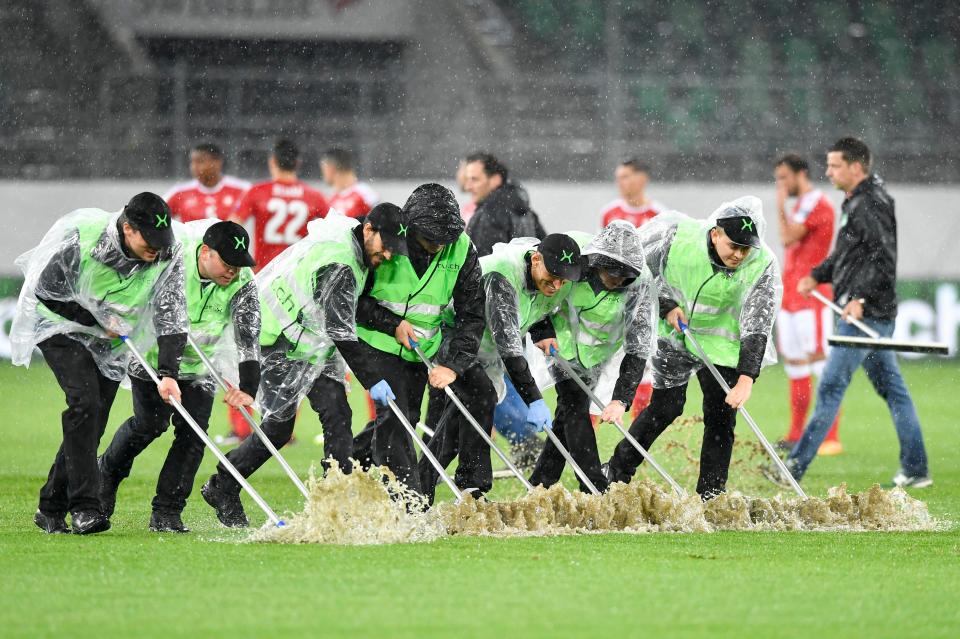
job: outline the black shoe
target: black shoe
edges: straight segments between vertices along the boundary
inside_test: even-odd
[[[114,515],[116,499],[118,488],[122,480],[115,478],[105,470],[102,455],[98,460],[98,467],[100,478],[100,486],[98,496],[100,502],[102,514],[108,518]]]
[[[110,529],[110,519],[96,510],[84,510],[71,512],[72,526],[72,533],[77,534],[84,535],[104,532]]]
[[[34,519],[35,524],[42,530],[49,534],[69,534],[70,530],[66,524],[65,519],[66,513],[45,513],[38,509],[35,514]]]
[[[609,485],[618,482],[629,484],[631,480],[631,477],[625,476],[617,472],[611,465],[609,461],[608,462],[601,464],[601,472],[606,479]]]
[[[153,512],[151,516],[149,527],[152,532],[164,532],[187,533],[191,530],[185,526],[182,521],[179,513],[167,513]]]
[[[213,475],[201,488],[201,494],[206,502],[215,509],[218,519],[226,527],[247,527],[249,523],[240,500],[239,494],[228,492],[217,486],[217,476]]]

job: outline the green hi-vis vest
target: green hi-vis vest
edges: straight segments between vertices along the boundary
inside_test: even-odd
[[[232,301],[237,292],[254,278],[251,268],[244,267],[239,270],[238,275],[226,288],[210,281],[206,286],[201,286],[201,278],[198,267],[199,254],[202,244],[201,239],[183,240],[185,292],[190,334],[206,355],[212,358],[215,345],[232,320]],[[206,368],[196,351],[189,344],[185,347],[181,361],[179,377],[199,376],[207,373]],[[154,346],[147,354],[147,361],[156,369],[158,362],[158,347]]]
[[[697,221],[684,221],[679,224],[668,254],[663,276],[673,299],[680,303],[688,319],[689,328],[712,362],[717,365],[735,367],[739,361],[740,341],[739,320],[743,299],[759,279],[773,258],[767,248],[751,249],[760,253],[752,256],[734,271],[715,271],[707,250],[707,241],[702,223]],[[658,335],[680,348],[684,347],[678,334],[665,320],[659,320]],[[688,351],[695,354],[691,345],[685,344]]]
[[[573,283],[572,289],[560,310],[551,317],[561,357],[568,360],[577,360],[584,368],[591,368],[609,359],[622,345],[625,334],[625,323],[623,319],[626,308],[626,295],[624,290],[611,291],[604,289],[596,294],[588,281]],[[570,236],[576,241],[582,250],[593,239],[592,235],[580,232],[570,232]]]
[[[325,330],[325,318],[314,313],[317,303],[314,298],[318,271],[331,264],[341,264],[350,267],[355,279],[355,293],[358,297],[365,285],[368,271],[357,249],[352,229],[347,229],[339,240],[318,242],[309,248],[297,261],[293,268],[279,276],[259,291],[261,304],[262,324],[260,338],[261,346],[273,345],[282,333],[294,348],[286,353],[289,359],[306,360],[313,364],[321,363],[330,357],[335,347]]]
[[[100,310],[99,316],[104,313],[118,317],[131,327],[137,325],[153,293],[153,287],[169,264],[169,260],[157,260],[152,263],[147,263],[127,277],[114,269],[94,259],[92,253],[111,220],[109,213],[100,220],[78,223],[80,262],[76,289],[86,298],[97,302]],[[38,303],[38,311],[47,319],[53,321],[68,321],[46,308],[42,303]],[[114,348],[120,348],[123,342],[116,338],[112,344]]]
[[[554,296],[548,297],[536,290],[532,293],[526,290],[526,276],[528,267],[526,256],[536,250],[536,242],[526,243],[512,243],[496,247],[494,253],[480,258],[482,274],[495,272],[504,276],[517,294],[518,302],[520,336],[526,335],[531,326],[556,310],[570,292],[572,283],[566,282]],[[488,328],[485,328],[480,351],[490,358],[497,353],[496,345]]]
[[[442,339],[443,311],[451,301],[458,276],[468,254],[471,244],[469,237],[463,232],[454,243],[445,246],[431,261],[421,278],[417,275],[407,256],[395,256],[378,267],[370,294],[381,305],[409,322],[418,336],[419,345],[427,357],[433,356],[439,349]],[[390,353],[394,353],[409,361],[421,361],[416,353],[399,345],[394,336],[358,325],[357,332],[360,339],[377,349]]]

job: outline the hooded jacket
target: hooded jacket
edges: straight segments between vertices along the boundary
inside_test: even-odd
[[[473,241],[480,257],[491,254],[495,243],[509,243],[512,239],[520,237],[535,237],[542,240],[546,233],[537,215],[529,206],[529,198],[525,190],[512,182],[508,182],[491,192],[478,206],[466,229],[467,233]]]

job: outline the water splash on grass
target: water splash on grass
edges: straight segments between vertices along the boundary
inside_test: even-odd
[[[844,484],[830,489],[826,498],[750,497],[732,491],[705,503],[696,495],[678,497],[654,482],[639,479],[629,484],[614,483],[604,495],[592,495],[567,491],[560,483],[547,489],[540,487],[516,500],[492,502],[467,496],[459,503],[443,503],[425,512],[424,500],[404,487],[386,468],[346,475],[332,467],[324,478],[309,478],[310,497],[303,512],[291,515],[283,528],[266,527],[253,533],[249,540],[259,542],[345,544],[351,545],[430,541],[446,536],[537,536],[608,532],[710,532],[722,530],[835,531],[909,531],[937,529],[937,522],[929,515],[926,505],[897,488],[887,492],[877,485],[857,494],[848,493]]]

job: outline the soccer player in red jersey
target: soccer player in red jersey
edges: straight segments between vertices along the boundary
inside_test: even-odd
[[[246,225],[251,219],[254,225],[252,253],[257,261],[256,272],[289,246],[305,236],[307,223],[313,219],[325,217],[328,210],[327,201],[321,192],[310,187],[298,179],[298,171],[301,163],[299,149],[293,141],[286,139],[278,139],[268,162],[271,180],[253,185],[239,202],[230,217],[233,221]],[[233,435],[239,441],[249,436],[251,431],[239,411],[230,409],[230,419]]]
[[[250,186],[249,182],[223,174],[224,157],[221,148],[214,143],[204,142],[193,146],[190,151],[190,170],[194,179],[174,186],[164,195],[174,218],[184,223],[206,218],[226,220]]]
[[[615,220],[626,220],[638,228],[656,215],[665,210],[664,206],[646,196],[645,190],[649,180],[649,165],[634,157],[624,161],[615,169],[615,178],[621,197],[608,204],[603,210],[601,226],[605,227]]]
[[[608,204],[603,210],[601,226],[605,227],[615,220],[626,220],[638,228],[666,209],[663,205],[649,198],[645,193],[649,178],[649,166],[638,158],[632,157],[618,165],[615,171],[615,180],[621,197]],[[635,416],[644,410],[649,403],[652,393],[652,373],[649,364],[637,389],[630,411]]]
[[[379,202],[379,196],[369,185],[358,180],[353,155],[350,151],[340,148],[330,148],[323,152],[320,161],[320,165],[324,182],[334,189],[334,193],[330,198],[328,203],[330,208],[338,211],[348,217],[362,219]]]
[[[834,233],[835,210],[828,198],[810,183],[808,162],[796,154],[788,154],[778,160],[774,172],[776,186],[780,234],[784,245],[783,300],[777,323],[778,346],[790,384],[791,425],[788,434],[777,444],[783,449],[791,448],[801,438],[812,396],[811,374],[821,375],[825,363],[826,340],[832,330],[831,310],[812,297],[805,297],[797,292],[797,283],[829,255]],[[839,414],[819,451],[822,456],[842,453],[842,445],[837,437]],[[832,290],[828,283],[816,289],[825,296],[832,299]],[[786,211],[787,197],[797,198],[791,214]]]
[[[328,210],[328,203],[323,194],[298,179],[298,171],[301,163],[299,150],[293,141],[281,139],[276,142],[268,163],[272,180],[253,185],[238,204],[230,218],[241,224],[254,219],[253,249],[258,271],[289,246],[305,236],[307,224],[310,220],[325,217]]]

